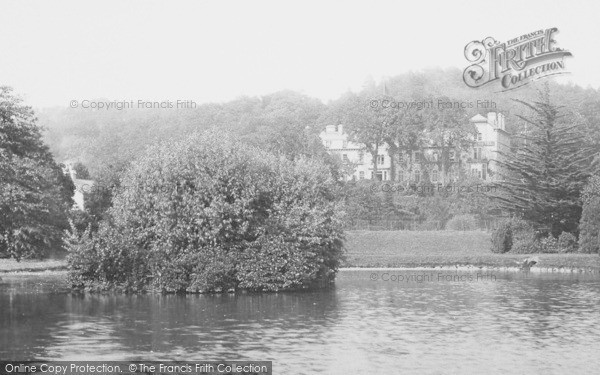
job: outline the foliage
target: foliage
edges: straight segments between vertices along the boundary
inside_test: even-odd
[[[522,219],[513,217],[502,220],[499,224],[497,228],[492,231],[492,246],[491,250],[495,253],[504,253],[508,252],[525,254],[530,253],[534,253],[538,251],[538,245],[534,228],[526,221]]]
[[[166,142],[149,148],[144,156],[135,162],[125,175],[106,220],[102,222],[96,235],[69,233],[71,279],[74,287],[117,288],[133,291],[156,290],[167,292],[217,292],[232,289],[242,289],[271,291],[306,288],[329,283],[334,277],[341,253],[342,236],[340,207],[336,197],[336,185],[326,166],[314,160],[299,158],[293,161],[252,148],[221,134],[197,134],[179,142]]]
[[[509,220],[506,220],[499,223],[498,227],[492,232],[491,240],[492,244],[491,251],[494,253],[506,253],[510,251],[512,247],[513,243],[512,228],[511,224]]]
[[[0,253],[8,254],[15,259],[44,257],[54,250],[60,249],[62,232],[67,226],[67,214],[73,203],[72,196],[74,187],[69,177],[64,175],[61,166],[54,162],[52,155],[42,141],[41,130],[36,123],[36,119],[31,108],[24,105],[21,99],[12,94],[12,89],[8,87],[0,87]]]
[[[477,230],[479,227],[478,222],[476,217],[472,215],[464,214],[466,215],[459,215],[455,216],[446,223],[446,229],[449,230],[468,231]]]
[[[530,223],[525,220],[518,218],[511,218],[509,221],[511,226],[511,230],[513,235],[513,245],[510,252],[524,254],[536,253],[539,249],[537,240],[537,236],[534,227]]]
[[[579,246],[579,251],[585,253],[600,253],[600,176],[596,175],[591,177],[582,194],[583,202],[583,207],[580,225]]]
[[[93,221],[90,215],[87,211],[82,211],[78,209],[72,209],[69,214],[69,224],[73,226],[77,231],[77,232],[81,232],[85,231],[88,227],[92,225]],[[97,230],[97,226],[93,230]]]
[[[562,232],[558,239],[558,246],[560,250],[560,252],[571,253],[576,251],[577,249],[577,237],[571,233],[566,232]]]
[[[87,168],[83,163],[79,162],[78,162],[73,165],[73,169],[76,173],[76,178],[81,179],[91,179],[91,176]]]
[[[450,168],[452,164],[450,154],[452,151],[459,152],[462,150],[468,150],[472,145],[472,141],[476,132],[475,125],[468,121],[468,117],[466,112],[462,107],[454,108],[455,107],[448,108],[438,105],[424,111],[423,121],[427,124],[426,129],[427,139],[439,148],[441,154],[437,163],[440,168],[441,172],[442,183],[445,184],[450,181],[449,174]],[[446,97],[441,97],[436,100],[446,103],[454,103],[459,101]],[[429,101],[434,102],[433,98]],[[430,147],[431,143],[426,145]]]
[[[576,250],[577,239],[573,234],[566,232],[561,233],[558,239],[548,234],[544,236],[543,233],[536,233],[533,226],[525,220],[517,218],[510,218],[502,221],[497,229],[492,232],[492,252],[499,253],[504,253],[509,252],[517,254],[546,253],[559,253],[572,252]]]
[[[400,220],[415,217],[413,212],[403,209],[393,201],[393,192],[387,192],[385,188],[386,184],[379,183],[368,180],[351,181],[344,184],[341,192],[343,195],[347,220],[351,221],[356,219],[367,220]]]
[[[502,167],[506,170],[502,186],[502,194],[495,195],[504,209],[534,224],[539,228],[545,228],[555,238],[564,231],[575,233],[578,229],[578,224],[581,214],[581,206],[580,193],[587,179],[588,161],[592,150],[585,146],[584,137],[578,129],[579,124],[570,122],[559,114],[561,108],[551,104],[548,92],[540,94],[541,100],[532,104],[520,102],[534,113],[533,117],[518,116],[526,125],[521,135],[521,143],[515,152],[501,153],[505,160],[501,161]]]
[[[399,117],[399,111],[390,110],[390,108],[385,108],[380,105],[373,106],[372,103],[382,103],[385,101],[393,101],[394,99],[385,95],[376,95],[372,92],[367,91],[360,94],[348,93],[331,103],[319,120],[319,124],[323,127],[327,125],[344,125],[350,140],[359,144],[371,155],[373,172],[373,175],[377,175],[378,168],[377,159],[381,147],[389,137],[389,133],[398,125]]]
[[[544,253],[557,253],[561,252],[561,248],[560,247],[557,239],[550,235],[549,236],[539,239],[537,245],[537,252]]]

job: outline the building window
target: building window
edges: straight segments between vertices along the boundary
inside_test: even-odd
[[[437,183],[439,178],[439,174],[437,169],[434,169],[432,172],[432,182]]]
[[[477,133],[477,141],[482,141],[482,133]]]
[[[482,178],[483,180],[487,180],[487,164],[482,164]]]
[[[364,163],[364,153],[363,151],[359,151],[359,163]]]
[[[415,170],[414,175],[414,177],[415,183],[419,183],[421,179],[421,174],[420,170]]]
[[[449,160],[452,162],[454,162],[456,158],[456,154],[454,150],[450,150],[449,153]]]
[[[347,154],[343,154],[342,157],[343,162],[345,163],[349,163],[348,155]]]
[[[326,141],[325,142],[325,147],[327,148],[331,148],[332,142],[328,140]]]
[[[481,158],[481,148],[477,147],[478,148],[474,148],[474,160],[480,160]]]
[[[379,165],[383,165],[385,161],[385,156],[383,155],[378,155],[377,158],[377,164]]]
[[[364,180],[365,178],[365,172],[363,171],[359,171],[359,178],[360,180]]]
[[[348,147],[348,142],[347,141],[343,141],[343,147],[344,149]]]
[[[404,182],[405,176],[403,169],[402,171],[401,169],[398,173],[398,178],[400,182]]]
[[[418,163],[419,162],[421,161],[422,157],[422,156],[421,152],[415,152],[414,155],[414,161]]]

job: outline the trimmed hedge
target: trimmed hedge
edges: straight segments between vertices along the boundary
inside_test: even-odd
[[[107,220],[101,223],[97,233],[71,234],[68,240],[71,253],[69,257],[71,284],[76,288],[140,291],[155,290],[166,292],[218,292],[240,289],[271,291],[309,288],[329,284],[335,276],[342,250],[342,212],[336,197],[336,185],[327,167],[315,161],[302,159],[292,162],[244,145],[225,136],[211,133],[194,135],[183,141],[166,143],[152,147],[128,170],[114,199]]]

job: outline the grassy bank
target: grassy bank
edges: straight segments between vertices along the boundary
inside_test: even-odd
[[[53,259],[41,260],[23,260],[19,262],[11,259],[0,259],[0,273],[17,272],[37,272],[46,271],[67,270],[67,265],[66,260],[57,260]]]
[[[530,255],[522,254],[495,254],[490,252],[490,234],[482,231],[461,232],[445,231],[347,231],[346,235],[346,253],[342,267],[424,267],[457,266],[517,267]],[[546,269],[572,269],[600,271],[600,257],[596,254],[536,254],[540,261],[535,267]],[[24,260],[20,262],[0,258],[0,273],[13,272],[28,272],[62,270],[67,269],[66,260]]]
[[[464,266],[469,265],[491,267],[519,267],[522,261],[532,255],[522,254],[495,254],[490,251],[490,234],[482,231],[459,232],[449,231],[349,231],[346,234],[346,258],[343,263],[343,267],[425,267],[448,266]],[[600,257],[596,254],[536,254],[540,261],[535,267],[549,269],[559,269],[559,268],[600,271]]]

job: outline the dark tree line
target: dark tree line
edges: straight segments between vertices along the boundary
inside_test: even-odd
[[[12,89],[0,86],[0,254],[16,258],[44,256],[53,249],[61,248],[63,230],[67,228],[67,214],[73,203],[72,196],[74,187],[69,177],[64,174],[61,167],[55,162],[48,148],[42,141],[41,129],[37,126],[35,117],[31,108],[23,105],[21,99],[12,94]]]

